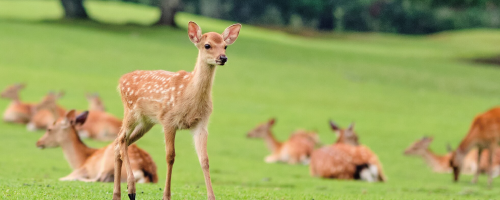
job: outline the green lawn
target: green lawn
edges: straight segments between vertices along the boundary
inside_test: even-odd
[[[471,30],[443,33],[427,36],[404,36],[370,33],[334,34],[317,38],[306,38],[244,25],[239,38],[227,51],[229,62],[218,69],[213,90],[214,110],[209,128],[210,135],[208,148],[214,192],[219,199],[493,199],[500,195],[500,180],[495,180],[493,189],[487,189],[485,176],[480,177],[479,184],[470,185],[471,176],[463,176],[459,183],[452,183],[452,174],[434,174],[421,159],[404,157],[402,152],[411,142],[425,135],[435,136],[432,149],[444,154],[446,142],[456,146],[467,131],[471,121],[476,114],[500,103],[500,68],[466,62],[469,57],[500,55],[500,30]],[[154,22],[159,12],[153,8],[132,4],[86,1],[88,10],[93,18],[105,23],[58,20],[62,14],[58,1],[0,1],[0,88],[16,82],[25,82],[27,87],[21,94],[23,100],[36,102],[49,90],[66,90],[66,95],[59,103],[67,108],[86,109],[85,92],[99,92],[110,112],[122,117],[122,107],[116,87],[120,76],[136,69],[161,69],[172,71],[193,69],[197,52],[188,39],[186,28],[188,21],[196,21],[204,32],[213,31],[221,32],[233,22],[214,20],[183,13],[178,14],[177,21],[182,29],[144,26]],[[333,119],[344,127],[354,120],[361,141],[379,155],[389,179],[387,183],[370,183],[319,179],[310,177],[307,166],[292,166],[280,164],[266,164],[262,161],[268,153],[263,141],[246,139],[245,134],[257,124],[272,117],[278,118],[274,131],[280,140],[285,140],[293,130],[300,128],[317,130],[324,144],[332,143],[335,139],[327,124],[327,119]],[[42,133],[27,132],[23,126],[0,123],[0,134],[2,138],[0,166],[0,199],[111,199],[113,183],[58,182],[59,178],[71,173],[60,149],[37,150],[35,143]],[[172,189],[174,199],[204,199],[206,194],[203,177],[189,132],[181,130],[177,137]],[[138,199],[160,199],[163,191],[166,170],[163,136],[160,126],[156,126],[137,143],[151,154],[158,165],[160,180],[158,184],[138,184]],[[92,147],[103,147],[106,143],[85,140]],[[6,107],[8,102],[0,100],[0,109]],[[126,198],[126,188],[123,184],[123,194]]]

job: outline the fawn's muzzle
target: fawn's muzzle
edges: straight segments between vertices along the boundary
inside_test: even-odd
[[[219,59],[220,59],[221,66],[222,65],[223,65],[227,62],[228,58],[224,55],[221,55]]]
[[[37,141],[36,146],[41,149],[44,149],[45,147],[43,143],[39,141]]]

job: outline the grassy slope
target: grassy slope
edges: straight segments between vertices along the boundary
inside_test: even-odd
[[[354,198],[417,199],[494,198],[500,194],[497,190],[487,190],[483,176],[478,185],[469,185],[470,177],[464,176],[458,184],[451,184],[451,174],[432,174],[421,160],[404,157],[401,152],[412,141],[424,135],[436,136],[432,148],[439,152],[444,152],[444,145],[450,141],[455,147],[465,133],[474,115],[498,104],[500,100],[500,70],[459,61],[463,58],[497,54],[500,31],[480,30],[445,33],[424,37],[410,37],[376,34],[352,34],[323,39],[303,38],[244,25],[239,39],[227,52],[230,62],[218,69],[214,89],[214,111],[209,129],[209,151],[214,190],[219,199],[350,199]],[[49,90],[63,89],[68,94],[59,102],[67,108],[85,109],[87,105],[83,95],[87,91],[100,92],[111,113],[121,116],[122,108],[116,88],[118,78],[125,73],[138,69],[192,70],[197,52],[188,39],[185,29],[176,29],[130,25],[111,25],[83,22],[53,21],[62,14],[57,1],[0,1],[0,87],[16,82],[25,82],[29,86],[21,93],[24,100],[37,101]],[[263,157],[268,153],[262,141],[245,139],[244,134],[256,124],[272,117],[277,117],[275,132],[280,140],[285,140],[290,132],[298,128],[317,129],[324,144],[335,140],[326,123],[331,117],[345,127],[354,120],[362,142],[379,155],[389,179],[385,184],[324,180],[309,177],[307,167],[263,163]],[[58,178],[71,172],[59,149],[38,150],[34,144],[41,134],[27,132],[24,127],[0,123],[0,133],[2,137],[0,168],[0,198],[31,199],[108,199],[112,193],[112,183],[58,182]],[[205,195],[204,183],[189,132],[183,131],[178,134],[176,143],[177,155],[173,176],[173,194],[176,199],[203,199]],[[130,22],[149,25],[159,13],[151,8],[125,4],[86,2],[92,17],[102,21],[120,24]],[[165,173],[163,136],[160,127],[156,126],[137,143],[152,154],[159,168],[160,184],[138,185],[139,199],[157,199],[161,197]],[[204,31],[221,31],[232,23],[203,18],[186,14],[179,14],[177,20],[183,28],[191,20],[196,21]],[[87,140],[89,145],[99,147],[107,144]],[[5,107],[8,102],[0,100],[0,107]]]

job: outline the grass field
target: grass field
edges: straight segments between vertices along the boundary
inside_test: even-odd
[[[469,184],[471,176],[465,176],[457,183],[452,183],[452,174],[434,174],[421,159],[404,157],[402,152],[411,142],[425,135],[435,136],[432,148],[439,153],[445,153],[445,144],[449,142],[455,147],[467,131],[471,121],[476,114],[500,103],[500,68],[464,61],[472,57],[500,55],[500,30],[471,30],[443,33],[427,36],[404,36],[369,33],[333,34],[319,38],[306,38],[244,25],[239,38],[227,51],[229,62],[218,69],[213,90],[214,110],[209,128],[210,135],[208,148],[214,192],[219,199],[496,199],[500,194],[500,180],[495,180],[493,189],[487,189],[485,176],[480,177],[478,185]],[[110,112],[122,117],[122,107],[116,87],[119,76],[137,69],[161,69],[172,71],[193,69],[197,51],[189,41],[186,31],[187,21],[196,21],[204,32],[213,31],[221,32],[233,22],[214,20],[182,13],[178,14],[177,21],[182,29],[144,26],[153,23],[158,12],[155,8],[110,2],[86,2],[89,12],[94,19],[104,23],[58,20],[62,12],[57,1],[0,1],[0,88],[16,82],[25,82],[27,87],[21,94],[22,100],[36,102],[49,90],[66,90],[66,95],[59,103],[67,108],[86,109],[85,92],[99,92]],[[307,166],[292,166],[280,164],[264,164],[263,159],[268,153],[263,141],[245,139],[246,132],[271,117],[276,117],[275,133],[280,140],[285,140],[293,130],[300,128],[317,130],[324,144],[332,143],[335,139],[327,124],[327,119],[333,119],[344,127],[354,120],[361,142],[377,153],[389,178],[387,183],[370,183],[319,179],[310,177]],[[27,132],[23,126],[0,123],[1,146],[0,173],[0,199],[109,199],[112,195],[112,183],[59,182],[58,179],[72,172],[60,149],[37,150],[35,143],[42,133]],[[172,188],[174,199],[204,199],[206,194],[203,177],[189,132],[181,130],[177,136]],[[137,143],[152,155],[158,166],[160,180],[158,184],[138,184],[138,199],[160,199],[163,191],[166,170],[163,136],[160,126],[156,126]],[[85,140],[91,147],[103,147],[106,143]],[[1,99],[0,108],[6,107],[8,102]],[[122,184],[123,195],[127,188]]]

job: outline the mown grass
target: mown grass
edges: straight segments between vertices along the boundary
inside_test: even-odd
[[[498,180],[494,184],[494,189],[487,189],[484,176],[477,185],[469,184],[470,177],[464,175],[459,183],[451,183],[451,174],[434,174],[420,159],[404,157],[401,152],[413,141],[425,135],[435,136],[432,149],[443,154],[447,141],[456,146],[467,130],[472,119],[476,114],[500,103],[500,69],[462,61],[466,59],[481,56],[497,55],[500,42],[500,30],[472,30],[442,33],[428,36],[404,36],[370,33],[333,35],[322,38],[306,38],[244,25],[236,43],[228,48],[229,64],[218,69],[214,87],[214,112],[211,118],[209,144],[210,165],[215,194],[220,199],[493,199],[499,197]],[[111,113],[122,117],[122,106],[116,89],[118,78],[123,74],[137,69],[192,70],[197,52],[188,39],[185,29],[188,21],[196,21],[204,31],[222,32],[231,22],[217,20],[181,13],[176,17],[181,29],[145,26],[154,22],[159,11],[150,7],[111,2],[85,2],[90,14],[97,22],[59,20],[62,13],[57,1],[0,1],[0,86],[4,87],[15,82],[25,82],[28,86],[21,94],[23,100],[36,102],[49,90],[66,90],[66,95],[60,102],[63,106],[82,110],[87,107],[84,92],[99,92]],[[389,179],[387,183],[372,184],[350,181],[325,180],[309,177],[308,166],[291,166],[279,164],[264,164],[263,159],[268,153],[262,141],[245,139],[245,133],[255,125],[272,117],[278,118],[274,131],[280,140],[285,140],[293,130],[300,128],[317,130],[326,145],[336,139],[327,126],[327,119],[333,119],[345,127],[354,120],[362,142],[379,155]],[[35,148],[35,141],[43,134],[28,132],[22,126],[0,123],[0,133],[2,137],[0,168],[0,199],[110,199],[112,190],[112,183],[59,182],[57,179],[71,173],[60,149],[39,150]],[[176,141],[177,156],[173,174],[173,198],[178,199],[205,199],[204,179],[193,146],[190,134],[186,131],[180,131]],[[160,184],[138,184],[138,199],[160,199],[165,178],[164,144],[160,126],[156,126],[138,142],[139,146],[150,152],[159,167]],[[90,146],[101,147],[107,143],[85,140]],[[7,106],[8,102],[1,100],[0,108]]]

